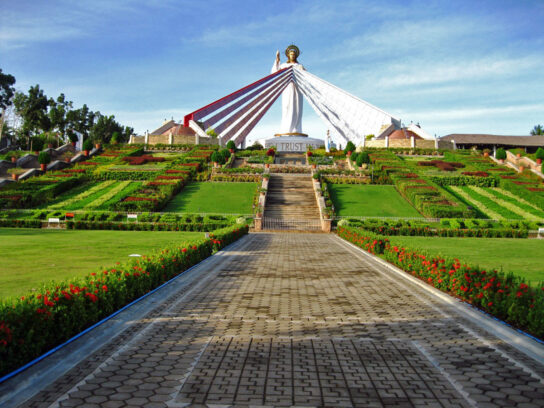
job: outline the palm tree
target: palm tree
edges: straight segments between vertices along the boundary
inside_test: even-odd
[[[532,135],[544,135],[544,128],[541,124],[534,126],[530,133]]]

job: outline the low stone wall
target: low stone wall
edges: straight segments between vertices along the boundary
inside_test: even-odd
[[[415,148],[436,149],[437,144],[439,149],[453,149],[453,145],[451,142],[438,140],[438,141],[433,140],[421,139],[415,139],[413,142]],[[388,141],[388,148],[412,148],[412,139],[393,139]],[[372,148],[386,148],[386,139],[380,139],[378,140],[370,140],[365,142],[365,147]]]

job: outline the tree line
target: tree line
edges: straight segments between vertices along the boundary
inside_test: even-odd
[[[89,139],[96,143],[128,142],[133,131],[132,127],[122,125],[116,121],[114,115],[105,115],[98,111],[93,111],[85,104],[79,108],[74,108],[73,102],[68,100],[62,92],[57,98],[51,98],[46,95],[39,85],[31,86],[27,93],[16,91],[14,87],[16,81],[13,75],[3,73],[0,68],[0,138],[7,138],[24,149],[31,149],[32,144],[41,145],[48,143],[58,145],[70,141],[74,142],[78,140],[78,134],[82,135],[84,140]]]

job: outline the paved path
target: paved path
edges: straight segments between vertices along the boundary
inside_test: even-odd
[[[194,279],[117,337],[27,401],[24,406],[104,407],[252,406],[328,406],[332,407],[429,406],[435,407],[544,406],[544,365],[524,355],[460,314],[457,307],[417,285],[405,280],[370,257],[333,235],[319,234],[253,234],[222,255],[222,261]]]

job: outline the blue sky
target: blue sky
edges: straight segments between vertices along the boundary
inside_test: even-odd
[[[365,1],[230,1],[138,0],[48,1],[2,0],[0,7],[0,68],[16,77],[18,90],[27,91],[30,85],[38,83],[50,97],[62,92],[78,107],[85,103],[92,109],[111,114],[140,133],[159,127],[164,118],[180,119],[186,114],[268,74],[278,48],[282,52],[293,41],[302,51],[299,61],[311,72],[407,122],[419,122],[428,133],[439,135],[474,132],[517,135],[528,134],[535,124],[544,122],[544,1],[502,0],[475,1]],[[281,115],[278,101],[253,132],[249,139],[268,137],[277,131]],[[327,128],[306,104],[302,128],[313,137],[323,138]]]

